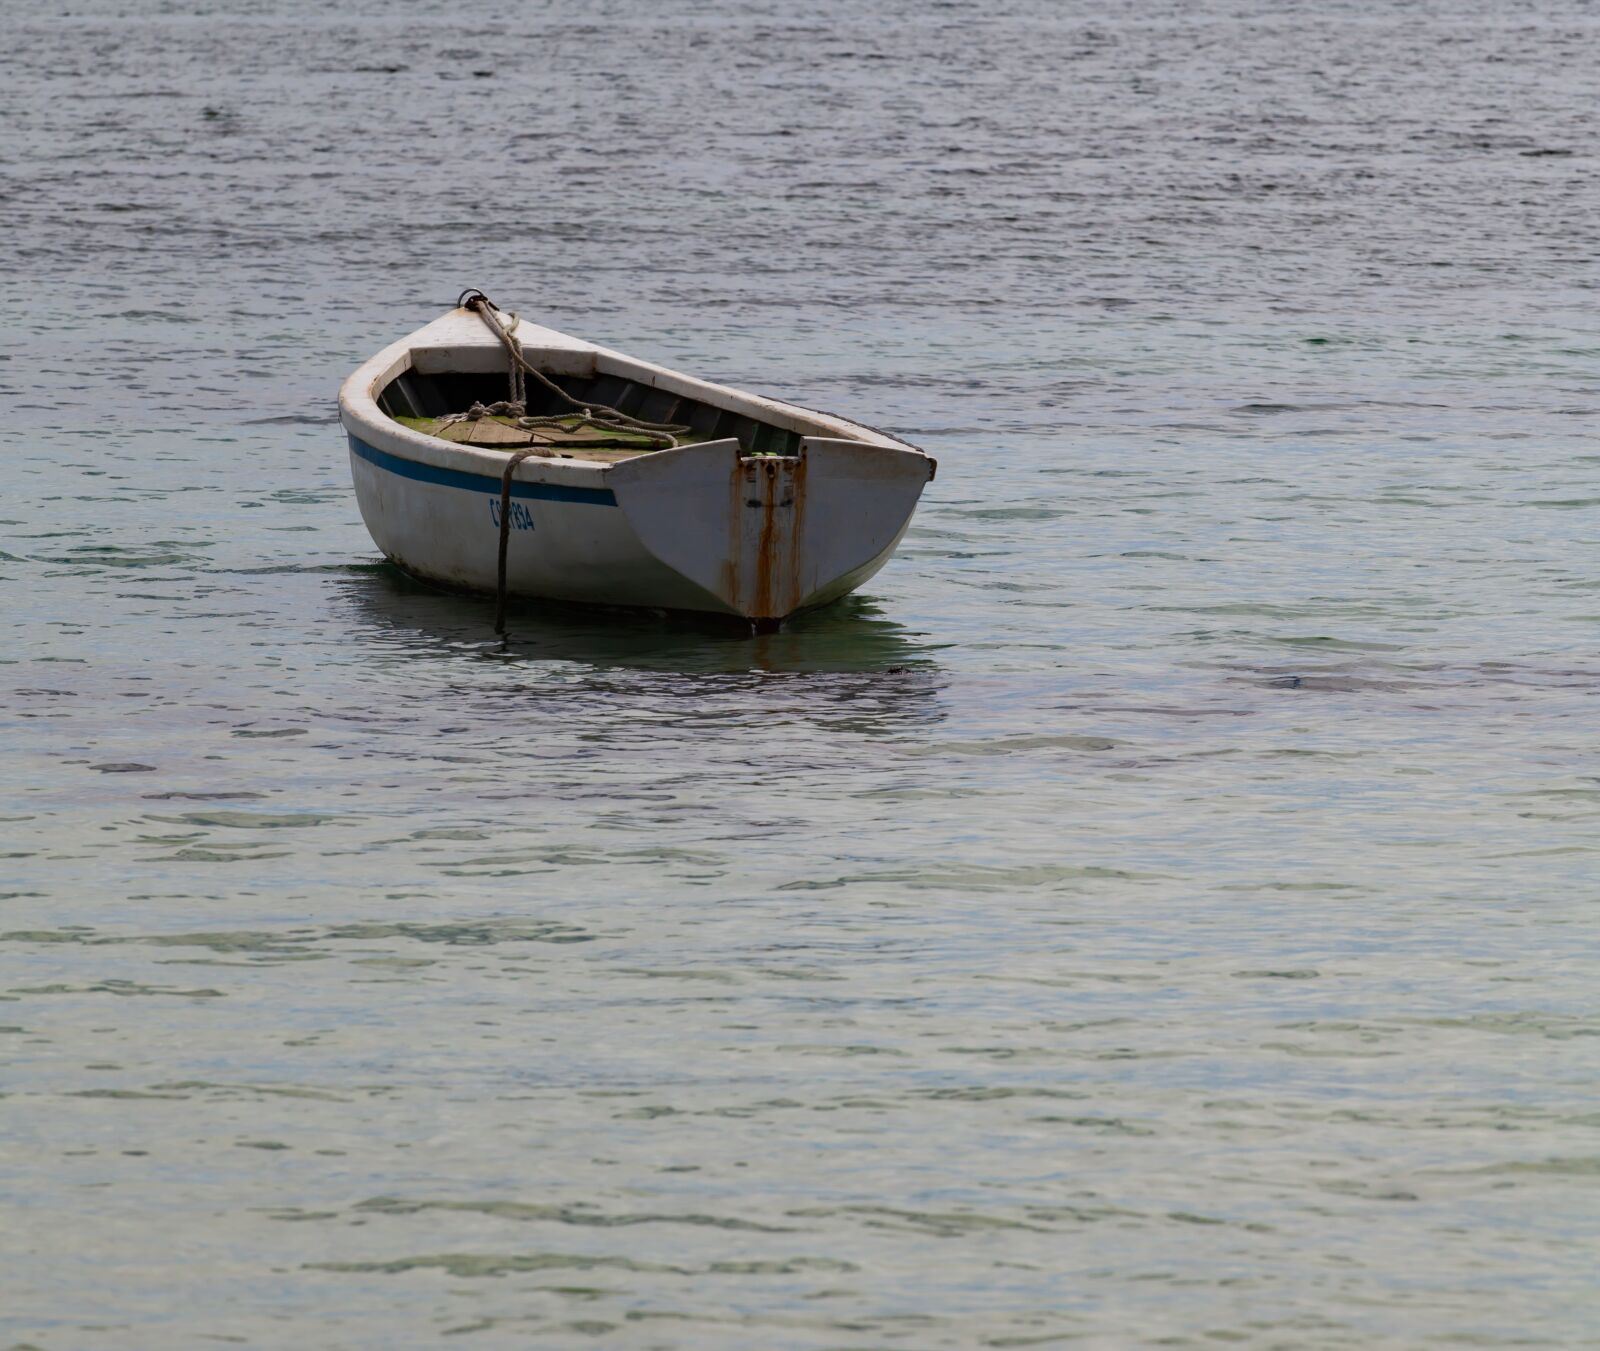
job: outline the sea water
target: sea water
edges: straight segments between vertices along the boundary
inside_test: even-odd
[[[1600,626],[1595,8],[1585,3],[885,3],[214,4],[99,0],[15,10],[0,55],[0,737],[0,1343],[73,1348],[504,1346],[663,1348],[1581,1346],[1600,1336],[1600,1012],[1597,1008]],[[858,595],[763,638],[679,620],[518,606],[502,646],[487,602],[433,593],[382,563],[357,516],[334,391],[362,359],[445,310],[466,285],[533,319],[690,372],[885,426],[927,448],[941,466],[896,560]]]

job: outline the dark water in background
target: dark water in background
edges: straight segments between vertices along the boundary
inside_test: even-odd
[[[1585,3],[712,6],[360,4],[12,7],[0,56],[0,576],[5,793],[0,801],[0,1338],[40,1348],[510,1346],[723,1348],[1592,1345],[1600,1340],[1596,823],[1600,822],[1596,99],[1600,11]],[[769,639],[526,610],[509,653],[491,643],[487,605],[426,593],[379,566],[356,513],[332,398],[344,373],[471,285],[544,322],[719,379],[865,418],[926,444],[942,467],[898,560],[858,597]]]

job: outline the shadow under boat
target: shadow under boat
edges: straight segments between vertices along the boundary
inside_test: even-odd
[[[442,590],[386,562],[347,573],[341,589],[365,631],[376,640],[412,649],[419,655],[470,652],[509,662],[573,662],[595,668],[623,668],[686,674],[880,673],[929,677],[938,675],[937,646],[883,615],[870,598],[852,594],[826,606],[793,616],[776,632],[754,634],[746,622],[708,614],[601,608],[512,598],[507,610],[508,630],[504,643],[494,635],[494,599],[479,595]]]

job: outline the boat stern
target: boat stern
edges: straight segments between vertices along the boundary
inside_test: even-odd
[[[608,470],[607,481],[638,539],[658,560],[713,595],[732,612],[759,624],[773,624],[802,609],[825,603],[859,586],[885,563],[905,531],[935,462],[915,449],[840,439],[803,437],[796,455],[747,454],[731,439],[657,452],[621,462]]]

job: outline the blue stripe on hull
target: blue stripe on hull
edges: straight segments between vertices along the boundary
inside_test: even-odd
[[[403,458],[378,449],[349,434],[351,452],[377,467],[399,476],[434,485],[499,495],[501,488],[500,477],[443,468]],[[512,498],[568,502],[613,507],[617,505],[614,493],[608,489],[597,489],[512,480],[511,491]]]

